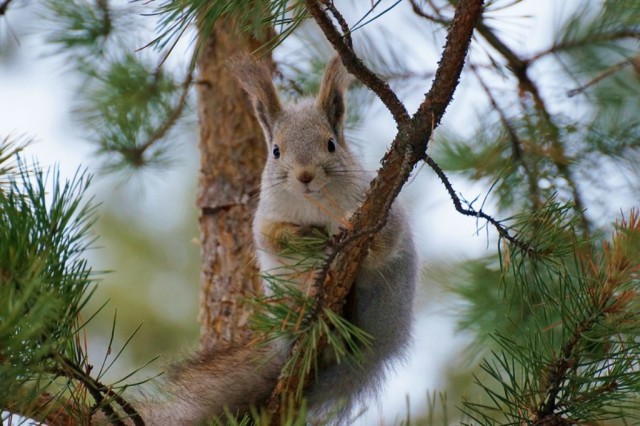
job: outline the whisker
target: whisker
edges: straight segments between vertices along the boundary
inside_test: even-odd
[[[293,165],[285,160],[285,159],[281,157],[279,165],[282,166],[287,170],[293,170]]]
[[[287,178],[286,174],[281,176],[272,176],[262,180],[264,183],[264,181],[268,182],[280,180],[286,180]]]
[[[263,188],[263,190],[269,190],[274,188],[281,184],[287,182],[284,180],[280,181],[278,181],[267,187]]]
[[[373,170],[363,169],[355,169],[343,168],[330,165],[323,165],[324,170],[328,172],[333,172],[331,173],[337,172],[362,173],[371,173],[375,172]]]

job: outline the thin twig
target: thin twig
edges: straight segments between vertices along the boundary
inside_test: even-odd
[[[92,379],[85,374],[81,370],[77,370],[68,365],[64,365],[64,368],[56,369],[52,372],[57,374],[80,381],[85,387],[91,395],[95,402],[95,406],[101,409],[112,424],[118,426],[125,426],[125,423],[119,419],[114,409],[109,403],[105,403],[106,398],[103,396],[103,392],[100,385],[96,386],[93,382]]]
[[[113,24],[111,15],[111,11],[109,5],[109,0],[96,0],[96,6],[101,10],[103,14],[104,30],[104,36],[108,35],[111,31]]]
[[[394,119],[399,125],[408,123],[410,118],[406,108],[386,82],[369,69],[344,40],[342,35],[334,25],[331,19],[325,12],[316,0],[305,0],[305,3],[310,13],[329,41],[335,48],[347,70],[375,93],[382,101],[391,113]]]
[[[525,60],[525,62],[530,63],[534,62],[550,54],[555,54],[560,52],[560,51],[573,49],[595,44],[631,38],[636,39],[640,38],[640,31],[634,30],[624,30],[604,33],[595,35],[590,34],[587,38],[576,40],[568,40],[559,42],[554,44],[550,47],[535,54]]]
[[[503,126],[506,130],[512,147],[514,160],[520,164],[523,169],[526,176],[529,188],[532,205],[534,209],[539,207],[541,202],[539,194],[538,182],[535,178],[531,169],[525,158],[522,149],[523,144],[518,135],[517,132],[503,110],[499,105],[493,94],[488,86],[482,78],[475,66],[471,66],[470,68],[478,80],[481,86],[489,99],[492,107],[499,115]]]
[[[506,59],[509,68],[516,78],[521,88],[526,92],[530,93],[537,107],[547,122],[552,123],[551,115],[549,114],[544,101],[541,96],[537,87],[528,75],[529,63],[521,58],[498,37],[495,34],[488,26],[481,22],[478,25],[478,31],[489,44]]]
[[[439,165],[428,155],[425,155],[424,161],[429,165],[439,178],[445,187],[455,207],[456,211],[466,216],[483,218],[493,225],[499,234],[508,241],[516,246],[528,254],[532,254],[536,252],[529,244],[518,239],[510,234],[508,229],[497,220],[480,209],[476,211],[473,207],[464,208],[460,199],[446,175]]]
[[[449,25],[450,21],[442,17],[437,10],[438,16],[433,15],[428,13],[421,8],[418,4],[416,0],[411,0],[410,2],[413,10],[415,14],[421,17],[438,24],[443,25]]]
[[[153,132],[145,143],[135,148],[135,158],[142,158],[142,155],[154,144],[161,139],[166,136],[167,132],[172,128],[180,117],[187,103],[190,88],[193,78],[192,72],[189,73],[181,85],[181,94],[177,104],[172,110],[162,125]]]
[[[599,74],[589,81],[581,86],[568,91],[567,94],[568,97],[572,97],[577,95],[583,92],[587,89],[593,86],[608,77],[616,73],[622,69],[629,65],[633,65],[636,63],[640,63],[640,55],[628,58],[616,64],[615,64]]]

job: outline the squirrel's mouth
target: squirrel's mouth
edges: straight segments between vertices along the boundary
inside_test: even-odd
[[[318,182],[314,181],[306,184],[303,184],[299,182],[296,182],[294,188],[294,192],[301,195],[305,197],[311,196],[316,197],[320,196],[324,193],[325,189],[325,185],[319,181]]]
[[[314,183],[315,184],[305,184],[299,185],[296,189],[298,192],[305,196],[312,195],[317,195],[321,193],[322,191],[322,187],[318,185]]]

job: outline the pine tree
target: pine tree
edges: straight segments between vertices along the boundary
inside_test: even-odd
[[[298,397],[283,405],[281,395],[297,395],[312,377],[317,346],[331,345],[339,357],[370,340],[339,317],[350,284],[373,234],[383,226],[388,208],[418,163],[425,163],[441,180],[458,213],[473,217],[498,239],[496,252],[483,258],[453,265],[443,281],[465,302],[459,317],[459,328],[475,333],[474,381],[461,390],[464,399],[450,420],[472,424],[517,424],[556,425],[638,419],[637,394],[640,390],[637,288],[640,283],[640,220],[637,208],[622,213],[608,194],[621,189],[622,197],[637,201],[640,128],[637,42],[640,37],[640,5],[634,0],[587,2],[576,9],[556,31],[552,44],[540,52],[520,53],[501,31],[499,11],[516,6],[521,1],[410,1],[412,20],[447,37],[432,85],[413,115],[391,87],[424,84],[424,70],[415,73],[392,47],[370,33],[360,35],[399,3],[370,2],[364,12],[328,1],[195,1],[119,4],[107,1],[45,0],[43,12],[56,23],[47,40],[83,79],[83,106],[79,111],[104,161],[105,170],[113,172],[155,166],[166,167],[177,138],[177,123],[186,119],[195,87],[200,130],[201,166],[198,201],[202,250],[200,346],[207,349],[244,341],[250,336],[249,324],[268,337],[285,331],[298,340],[261,421],[277,424],[283,415],[293,419],[305,410]],[[259,129],[225,63],[235,52],[256,52],[282,71],[282,90],[293,95],[314,85],[327,54],[308,46],[308,62],[272,61],[269,50],[304,32],[321,32],[360,84],[355,98],[367,103],[375,94],[392,116],[399,131],[363,204],[343,233],[332,240],[333,250],[328,259],[313,259],[325,237],[294,243],[293,251],[309,250],[311,267],[318,267],[317,298],[311,299],[284,286],[272,298],[249,302],[259,285],[252,261],[250,224],[264,152]],[[0,408],[57,424],[78,423],[99,408],[118,425],[116,413],[143,423],[127,399],[126,386],[110,386],[86,359],[79,313],[91,294],[95,277],[82,255],[92,244],[89,234],[95,209],[82,197],[90,179],[81,172],[69,183],[18,158],[23,141],[6,138],[0,145],[0,348]],[[434,135],[462,75],[487,101],[473,136],[461,136],[450,130]],[[134,54],[135,39],[123,36],[138,10],[157,17],[157,35],[140,54]],[[459,176],[485,185],[492,210],[459,194],[450,178]],[[177,75],[166,64],[190,37],[189,62]],[[9,16],[14,2],[0,2],[0,14]],[[246,320],[255,305],[259,307],[251,322]],[[306,28],[313,20],[319,29]],[[275,303],[283,298],[296,303]]]

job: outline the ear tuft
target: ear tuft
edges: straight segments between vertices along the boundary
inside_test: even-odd
[[[316,101],[319,108],[325,112],[330,124],[337,135],[341,137],[343,128],[346,110],[345,93],[352,78],[342,64],[341,60],[338,56],[334,56],[327,64]]]
[[[272,143],[274,127],[275,122],[281,110],[281,105],[274,85],[272,81],[271,71],[265,62],[259,62],[255,60],[250,56],[246,54],[242,54],[231,58],[228,66],[233,73],[238,82],[248,95],[254,110],[255,115],[259,122],[264,132],[266,140],[269,145]]]

